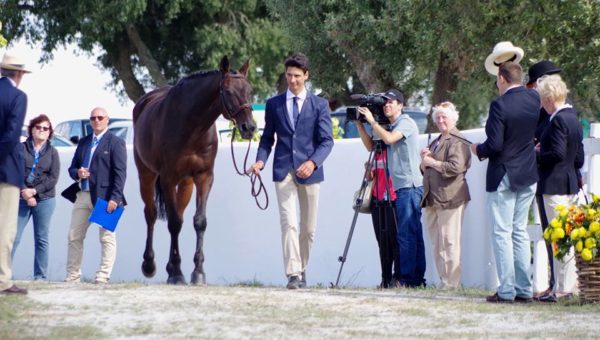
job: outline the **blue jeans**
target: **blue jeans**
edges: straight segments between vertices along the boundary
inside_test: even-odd
[[[527,222],[529,209],[535,194],[536,184],[516,192],[510,192],[508,176],[504,176],[496,192],[488,192],[488,207],[492,222],[492,242],[499,284],[497,291],[499,298],[513,300],[516,296],[527,298],[532,298],[532,283],[529,276],[529,270],[531,258],[530,240],[527,230]]]
[[[400,279],[400,284],[412,287],[420,286],[425,284],[424,276],[426,267],[423,236],[421,220],[421,209],[420,204],[423,194],[423,187],[416,187],[402,188],[396,191],[396,198],[397,238],[399,249]]]
[[[17,231],[16,237],[13,245],[12,256],[14,258],[16,250],[20,242],[24,230],[30,218],[33,217],[34,239],[35,246],[34,269],[34,279],[47,279],[48,257],[48,239],[49,227],[52,215],[55,208],[56,202],[55,197],[39,201],[35,207],[29,207],[24,199],[20,199],[19,204]]]

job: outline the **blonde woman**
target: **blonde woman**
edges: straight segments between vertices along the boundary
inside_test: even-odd
[[[541,104],[550,117],[549,121],[541,135],[540,140],[536,148],[538,156],[539,173],[538,192],[543,195],[544,207],[549,222],[557,215],[555,208],[558,204],[567,205],[574,203],[579,188],[577,172],[583,165],[584,159],[582,127],[577,118],[576,113],[572,106],[566,103],[568,90],[566,85],[559,75],[549,75],[538,79],[537,91],[540,95]],[[577,292],[577,278],[573,249],[562,261],[554,259],[554,267],[555,283],[551,292],[537,299],[544,302],[556,302],[557,298],[570,295]]]

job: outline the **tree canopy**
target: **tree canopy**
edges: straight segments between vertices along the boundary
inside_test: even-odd
[[[333,96],[347,93],[346,79],[350,74],[355,81],[353,92],[378,92],[392,86],[398,87],[415,103],[438,103],[447,99],[455,102],[461,112],[459,126],[463,128],[479,126],[491,99],[496,93],[493,77],[487,74],[483,66],[486,57],[498,41],[511,41],[525,50],[525,58],[521,63],[526,74],[529,65],[548,58],[563,68],[563,75],[572,91],[574,101],[580,112],[589,117],[600,111],[598,92],[600,84],[600,31],[595,28],[600,16],[600,2],[593,0],[569,1],[540,0],[534,1],[494,0],[484,2],[473,0],[417,0],[395,1],[339,0],[307,0],[302,2],[282,0],[265,0],[271,14],[280,21],[284,30],[294,38],[294,44],[306,51],[314,62],[312,77]]]
[[[181,77],[199,69],[214,69],[223,55],[228,55],[234,65],[243,63],[249,57],[254,70],[249,76],[258,100],[273,94],[273,85],[279,77],[281,60],[289,53],[289,42],[275,22],[269,19],[264,5],[256,0],[100,0],[45,0],[35,1],[1,0],[0,17],[5,20],[6,36],[10,39],[25,37],[31,42],[38,41],[43,42],[44,60],[51,59],[53,51],[60,45],[75,43],[83,51],[100,55],[98,59],[100,66],[111,72],[115,85],[121,80],[128,98],[135,101],[148,89],[174,82]]]
[[[547,0],[489,0],[412,0],[390,1],[350,0],[103,0],[46,0],[34,1],[0,0],[0,16],[5,24],[4,33],[7,38],[25,37],[30,41],[42,41],[46,59],[51,58],[53,49],[63,44],[76,43],[82,51],[99,53],[100,65],[112,73],[115,84],[121,81],[129,98],[135,100],[147,89],[170,82],[194,70],[214,68],[223,54],[233,57],[233,64],[240,64],[249,56],[256,71],[249,75],[259,101],[273,94],[282,74],[281,62],[291,51],[303,51],[311,59],[311,81],[331,100],[347,102],[349,93],[379,92],[391,87],[400,88],[412,104],[430,105],[446,100],[454,101],[461,113],[458,127],[465,128],[479,126],[487,112],[489,102],[496,93],[493,77],[486,73],[482,63],[498,41],[509,41],[525,50],[525,57],[521,63],[525,71],[537,61],[548,59],[560,66],[578,111],[586,117],[600,116],[600,31],[595,27],[600,20],[600,2],[596,0],[565,1]]]

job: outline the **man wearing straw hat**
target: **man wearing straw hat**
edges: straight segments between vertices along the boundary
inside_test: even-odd
[[[25,93],[17,88],[25,73],[31,73],[25,67],[24,62],[14,55],[6,53],[0,65],[0,110],[0,221],[2,221],[0,225],[0,294],[27,294],[27,290],[14,285],[11,279],[12,275],[11,251],[16,234],[18,209],[20,190],[23,185],[24,160],[22,144],[20,142],[21,131],[26,113],[27,97]]]
[[[494,303],[532,302],[532,284],[529,274],[531,253],[528,233],[526,229],[529,207],[533,200],[538,177],[533,140],[539,114],[540,100],[536,91],[527,89],[521,84],[522,76],[522,69],[518,62],[523,58],[523,50],[514,46],[509,42],[502,42],[497,44],[485,63],[486,70],[496,76],[496,83],[500,96],[491,103],[485,129],[486,133],[486,141],[480,144],[476,143],[471,145],[471,150],[480,160],[489,159],[486,177],[487,204],[492,226],[492,242],[499,284],[495,294],[486,298],[486,301]]]

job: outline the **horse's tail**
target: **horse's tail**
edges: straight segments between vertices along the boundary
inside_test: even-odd
[[[155,205],[157,212],[158,218],[162,220],[166,220],[167,218],[166,207],[163,193],[161,189],[160,180],[160,176],[158,176],[155,185]]]

